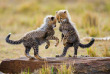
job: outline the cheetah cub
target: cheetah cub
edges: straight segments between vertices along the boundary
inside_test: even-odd
[[[20,40],[14,41],[9,39],[11,35],[10,33],[6,38],[6,42],[10,44],[19,44],[23,43],[23,44],[25,48],[25,53],[26,57],[28,57],[30,59],[34,59],[34,57],[31,57],[29,54],[31,48],[35,49],[34,50],[34,55],[37,59],[42,60],[46,60],[42,58],[38,55],[39,49],[39,45],[40,45],[46,42],[48,44],[44,47],[47,49],[50,45],[49,39],[50,40],[56,40],[56,42],[55,46],[57,46],[59,42],[59,39],[58,38],[54,36],[55,32],[53,28],[56,27],[56,18],[54,16],[50,15],[49,15],[47,16],[46,16],[44,20],[44,24],[39,28],[35,30],[29,32],[23,36]]]
[[[62,38],[64,47],[63,52],[61,55],[56,55],[56,57],[64,57],[66,54],[68,48],[70,47],[74,47],[74,57],[77,57],[77,51],[79,46],[83,48],[85,48],[89,47],[94,43],[94,39],[92,38],[93,39],[89,42],[91,43],[85,44],[80,43],[80,39],[76,28],[75,29],[75,24],[73,23],[72,22],[69,14],[67,10],[60,10],[56,12],[56,17],[58,21],[60,24],[59,30],[62,32]]]

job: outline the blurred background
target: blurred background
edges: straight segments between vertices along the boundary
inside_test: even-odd
[[[5,40],[5,39],[8,34],[8,33],[12,33],[10,39],[17,40],[21,38],[25,33],[38,28],[42,23],[43,25],[43,20],[46,15],[55,15],[55,12],[59,10],[68,10],[72,19],[72,20],[76,25],[76,27],[79,33],[81,39],[84,37],[106,37],[110,36],[110,0],[0,0],[0,61],[6,58],[18,58],[24,56],[25,56],[24,53],[25,50],[22,44],[18,45],[11,45],[6,43]],[[95,44],[90,48],[89,49],[85,49],[79,48],[78,52],[78,56],[83,55],[98,56],[96,57],[105,56],[110,56],[109,51],[110,53],[110,42],[106,41],[103,41],[99,42],[95,42]],[[42,57],[55,57],[56,54],[61,54],[63,50],[63,46],[61,41],[60,42],[59,46],[57,47],[54,46],[55,42],[56,41],[51,41],[51,45],[49,49],[46,50],[45,48],[45,44],[41,45],[39,48],[39,55]],[[55,29],[55,36],[56,36],[61,40],[61,33],[60,33],[58,29],[59,25],[57,22],[57,26]],[[69,54],[73,55],[74,53],[74,49],[72,48],[70,48],[66,56]],[[32,56],[33,54],[33,48],[30,53]],[[89,42],[85,42],[81,41],[83,43],[87,43]]]

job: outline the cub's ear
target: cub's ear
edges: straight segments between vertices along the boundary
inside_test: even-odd
[[[66,11],[63,12],[66,13]]]
[[[54,17],[51,17],[51,20],[54,20]]]

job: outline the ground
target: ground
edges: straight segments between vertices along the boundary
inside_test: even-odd
[[[5,39],[8,34],[8,33],[12,33],[11,38],[9,39],[17,40],[21,38],[26,32],[36,29],[43,23],[43,18],[47,15],[55,15],[55,12],[62,9],[67,9],[69,12],[71,16],[72,20],[76,25],[76,27],[79,33],[81,39],[84,37],[91,37],[89,36],[96,37],[106,37],[110,36],[110,28],[109,24],[110,18],[110,1],[108,0],[82,0],[67,0],[69,1],[63,0],[36,0],[0,0],[0,63],[3,59],[10,58],[18,58],[24,56],[25,56],[24,53],[25,50],[22,44],[18,45],[11,45],[5,42]],[[39,55],[42,57],[55,57],[56,54],[61,54],[63,50],[63,46],[61,41],[60,42],[58,46],[59,47],[55,47],[55,41],[51,41],[51,46],[47,49],[45,49],[45,44],[41,45],[39,49]],[[89,49],[91,49],[96,52],[97,55],[100,56],[104,56],[105,49],[107,49],[109,53],[110,51],[110,42],[106,41],[101,41],[103,42],[98,41],[100,42],[95,42],[93,46]],[[78,50],[78,56],[83,55],[88,55],[88,49],[84,49],[80,48]],[[58,29],[59,25],[57,22],[57,26],[55,29],[55,36],[56,36],[61,40],[61,34]],[[68,50],[66,57],[69,54],[73,55],[74,51],[73,47]],[[32,56],[33,54],[33,48],[30,53]],[[83,43],[87,43],[89,42],[80,41]]]

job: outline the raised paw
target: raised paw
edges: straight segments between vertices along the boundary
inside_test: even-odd
[[[58,42],[54,45],[57,47],[59,43],[59,40],[56,41]]]
[[[57,44],[55,44],[55,47],[57,47]]]
[[[58,41],[55,45],[55,47],[57,47],[59,43]]]
[[[66,46],[66,42],[65,44],[62,45]]]
[[[46,44],[45,49],[48,49],[50,47],[47,45]]]

